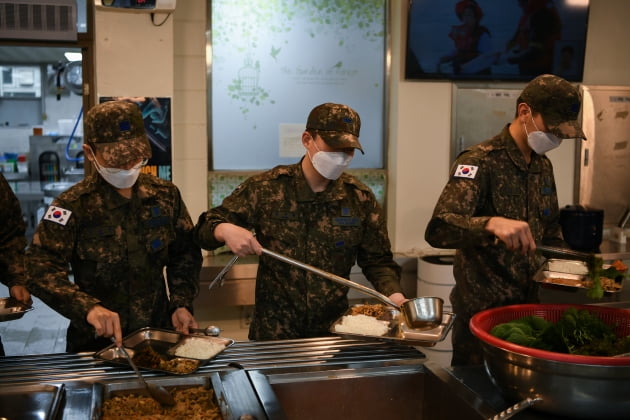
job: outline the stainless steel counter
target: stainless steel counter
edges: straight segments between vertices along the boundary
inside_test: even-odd
[[[257,419],[290,420],[376,418],[403,418],[407,420],[481,420],[489,418],[511,405],[501,397],[481,366],[455,370],[445,369],[430,361],[416,348],[389,342],[354,340],[335,337],[259,342],[237,342],[193,375],[170,375],[159,372],[142,371],[147,379],[167,386],[184,377],[221,376],[221,396],[232,414],[229,419],[238,420],[241,413],[254,413]],[[32,384],[65,384],[66,392],[61,419],[69,420],[89,418],[100,397],[95,391],[101,386],[115,386],[122,383],[138,382],[130,368],[94,359],[91,353],[16,356],[0,358],[0,388]],[[532,410],[515,415],[515,419],[546,420],[550,417]],[[364,413],[362,418],[351,413]]]
[[[618,259],[625,260],[630,260],[630,242],[627,242],[624,244],[616,242],[607,239],[602,241],[602,243],[599,248],[599,252],[598,254],[604,261],[610,260],[614,260]]]

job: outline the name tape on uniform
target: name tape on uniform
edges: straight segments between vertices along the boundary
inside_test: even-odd
[[[72,211],[58,207],[54,206],[49,206],[44,216],[43,215],[43,220],[46,220],[57,223],[64,226],[66,225],[72,213]]]
[[[463,165],[459,164],[457,168],[454,175],[456,177],[460,177],[465,178],[474,179],[478,170],[478,166],[468,165]]]

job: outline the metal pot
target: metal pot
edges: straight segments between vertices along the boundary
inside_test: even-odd
[[[608,324],[617,326],[619,336],[624,336],[630,333],[630,314],[624,310],[587,305],[545,304],[524,304],[495,308],[483,311],[472,317],[470,324],[471,332],[479,339],[484,353],[485,368],[491,380],[508,400],[517,401],[536,399],[534,409],[544,411],[552,414],[574,418],[627,419],[630,412],[630,359],[624,358],[570,355],[529,348],[504,341],[492,336],[489,332],[494,325],[530,315],[540,316],[551,321],[570,306],[596,313],[603,320],[609,319]]]

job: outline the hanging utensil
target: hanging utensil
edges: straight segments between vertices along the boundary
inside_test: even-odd
[[[208,287],[209,291],[216,283],[220,281],[220,286],[223,286],[224,280],[224,278],[228,271],[229,271],[239,258],[238,255],[234,255],[230,260],[217,275],[209,285]]]
[[[147,383],[134,362],[124,347],[124,346],[116,347],[124,356],[137,375],[141,384],[146,388],[150,396],[163,406],[171,406],[175,405],[175,401],[173,397],[170,392],[163,387],[152,383]],[[112,336],[112,342],[114,339]]]
[[[269,250],[262,247],[262,253],[281,261],[313,273],[330,280],[351,288],[358,290],[375,298],[384,303],[401,311],[409,326],[413,328],[434,328],[440,325],[442,321],[442,310],[443,300],[438,297],[420,297],[407,300],[400,306],[395,303],[386,296],[373,289],[323,270]]]

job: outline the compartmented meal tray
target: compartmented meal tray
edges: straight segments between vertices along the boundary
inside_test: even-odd
[[[233,339],[221,337],[194,335],[184,335],[174,331],[147,327],[136,331],[127,336],[123,340],[123,345],[138,367],[149,370],[159,371],[177,375],[193,373],[201,366],[207,363],[234,343]],[[94,358],[116,364],[129,366],[129,364],[119,349],[113,344],[95,353]]]
[[[407,326],[401,312],[391,307],[383,306],[383,314],[373,317],[387,327],[382,335],[359,332],[344,329],[344,331],[337,330],[344,322],[345,317],[350,317],[355,315],[353,309],[350,309],[331,326],[330,332],[337,335],[348,338],[388,341],[426,347],[432,347],[445,339],[452,326],[453,322],[455,318],[455,314],[448,312],[443,313],[441,324],[437,327],[429,329],[415,329]],[[354,305],[357,307],[362,305]]]
[[[19,319],[27,312],[33,309],[32,306],[23,304],[15,299],[10,297],[0,298],[0,322],[14,320]]]
[[[586,289],[590,288],[590,278],[588,275],[588,269],[585,263],[581,261],[549,259],[543,265],[534,276],[535,281],[547,286],[558,289],[571,290]],[[602,287],[605,293],[611,294],[620,293],[623,287],[623,277],[615,279],[609,279],[601,278],[602,283]],[[603,264],[604,269],[611,266],[607,264]]]

